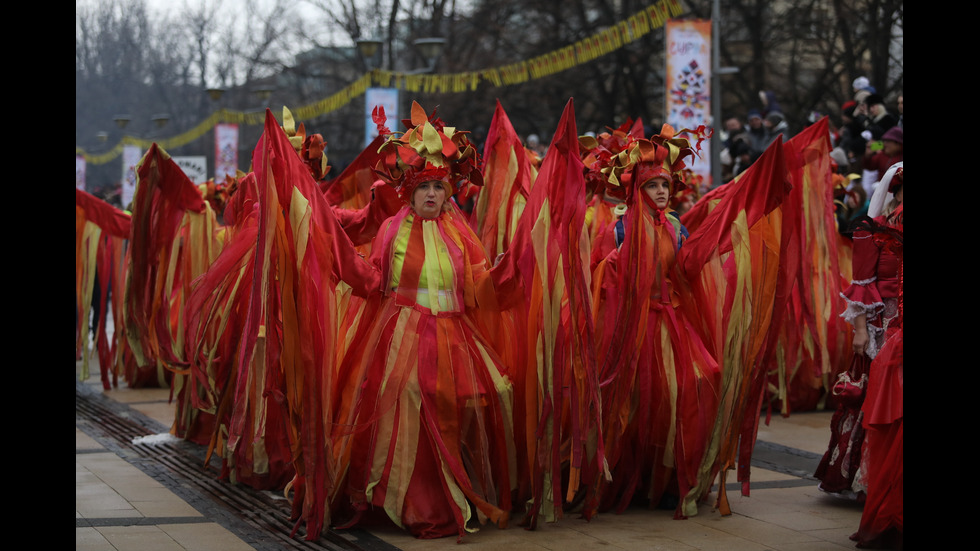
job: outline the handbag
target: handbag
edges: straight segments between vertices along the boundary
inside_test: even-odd
[[[839,374],[838,379],[832,389],[833,395],[837,397],[839,403],[846,407],[855,408],[859,408],[864,400],[865,396],[868,377],[867,374],[861,374],[860,378],[854,379],[848,370]]]

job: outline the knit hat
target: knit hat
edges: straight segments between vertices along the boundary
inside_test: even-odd
[[[785,117],[781,112],[777,111],[771,111],[767,114],[766,118],[772,125],[777,125],[783,121]]]
[[[845,166],[849,164],[846,152],[842,148],[838,147],[833,149],[830,153],[831,159],[839,166]]]
[[[867,105],[876,105],[884,103],[884,98],[880,94],[872,93],[866,97],[864,101]]]
[[[893,126],[884,133],[881,139],[884,141],[886,140],[895,142],[899,144],[903,144],[903,129],[897,126]]]

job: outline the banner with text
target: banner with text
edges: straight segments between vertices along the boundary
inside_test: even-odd
[[[173,156],[174,161],[195,185],[201,184],[207,181],[207,158],[204,156]]]

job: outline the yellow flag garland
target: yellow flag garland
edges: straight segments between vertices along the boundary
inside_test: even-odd
[[[299,120],[311,120],[342,108],[365,92],[371,86],[392,87],[412,92],[437,93],[462,93],[474,91],[483,83],[496,87],[518,84],[552,75],[591,61],[616,50],[663,26],[668,18],[679,16],[684,11],[678,0],[662,0],[617,23],[575,43],[534,58],[495,68],[452,74],[415,75],[376,69],[363,75],[347,87],[328,97],[293,110]],[[97,165],[108,163],[120,155],[125,145],[132,144],[147,150],[154,141],[166,150],[182,146],[198,139],[220,122],[250,125],[259,125],[264,123],[264,113],[253,112],[247,113],[223,109],[213,113],[192,129],[173,137],[154,140],[126,136],[110,150],[100,154],[89,154],[76,146],[76,155],[82,155],[89,164]]]

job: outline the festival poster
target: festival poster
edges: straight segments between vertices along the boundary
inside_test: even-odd
[[[695,129],[702,125],[711,125],[711,20],[669,20],[665,26],[666,38],[666,122],[678,130],[686,128]],[[706,140],[702,145],[701,157],[693,163],[692,170],[703,177],[707,187],[711,188],[711,160],[710,141]]]
[[[398,107],[399,101],[399,90],[396,88],[368,88],[365,93],[365,136],[364,147],[368,146],[378,136],[377,126],[372,117],[372,112],[375,106],[382,106],[388,121],[387,125],[389,129],[395,130],[401,127]]]
[[[238,152],[239,128],[237,124],[231,123],[220,123],[215,125],[215,170],[214,179],[216,183],[223,182],[227,176],[235,177],[237,172],[238,164]]]
[[[86,171],[86,162],[83,156],[79,155],[76,155],[76,189],[80,190],[85,191]]]
[[[141,147],[134,145],[125,145],[122,150],[122,184],[121,197],[123,208],[128,208],[132,201],[136,190],[136,174],[135,167],[140,162],[142,154]]]

